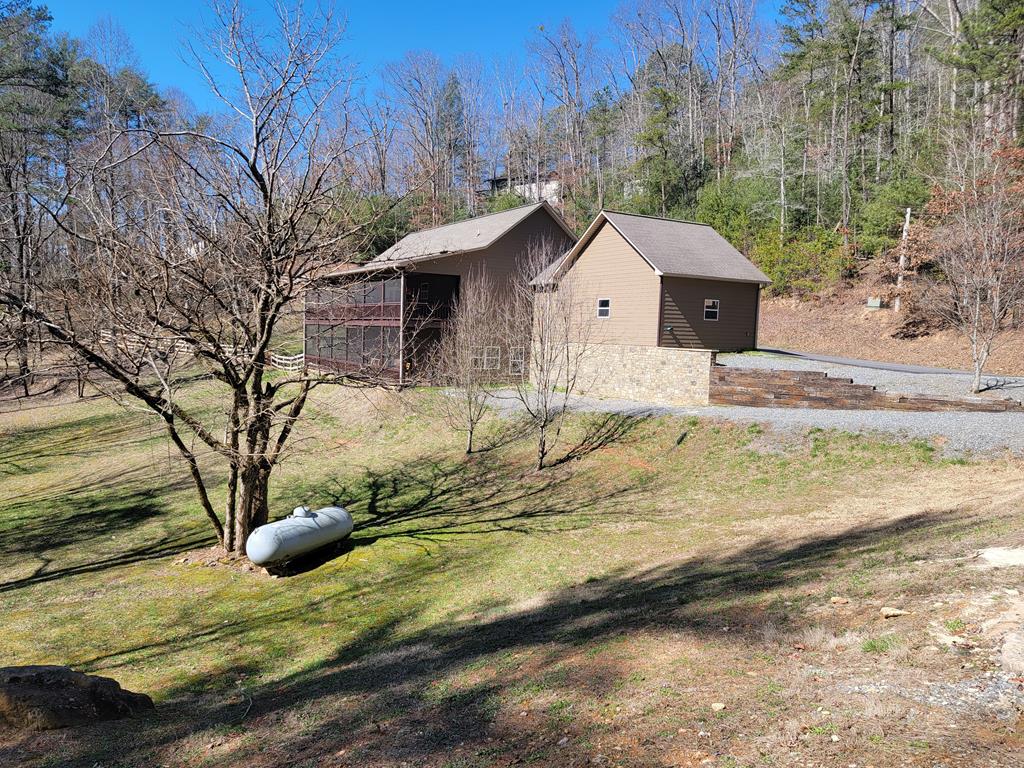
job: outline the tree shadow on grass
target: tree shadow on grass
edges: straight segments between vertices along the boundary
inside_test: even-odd
[[[446,452],[436,452],[382,469],[365,467],[353,477],[335,476],[290,490],[294,497],[311,500],[312,505],[330,504],[345,507],[353,516],[356,528],[350,537],[268,569],[277,576],[291,576],[309,572],[360,547],[368,546],[384,539],[405,539],[426,545],[453,536],[490,534],[498,531],[530,533],[592,524],[594,516],[610,513],[616,501],[625,502],[637,490],[630,485],[607,483],[595,494],[581,493],[572,473],[553,468],[577,460],[626,438],[645,418],[619,414],[600,414],[585,420],[579,441],[558,461],[543,472],[515,471],[496,449],[523,437],[523,425],[511,425],[490,437],[494,440],[487,449],[455,457]]]
[[[83,457],[93,456],[143,442],[152,436],[146,425],[153,425],[134,414],[115,412],[87,415],[54,424],[24,427],[6,432],[0,450],[0,479],[5,475],[15,476],[32,472],[49,463],[65,460],[68,456]]]
[[[490,429],[482,430],[475,440],[474,454],[484,454],[500,450],[527,438],[531,433],[532,427],[528,420],[521,417],[515,418],[494,418],[488,425]]]
[[[496,455],[477,455],[456,459],[444,454],[431,454],[384,469],[365,469],[354,478],[334,477],[307,487],[306,492],[315,499],[347,507],[357,524],[351,538],[354,546],[365,546],[383,539],[402,538],[427,543],[453,536],[480,535],[499,531],[533,533],[592,524],[593,517],[612,513],[615,500],[626,500],[636,492],[627,482],[610,479],[583,492],[571,472],[553,470],[539,473],[510,471],[506,460]]]
[[[40,491],[1,503],[4,513],[0,523],[0,557],[39,553],[92,539],[105,539],[125,531],[163,513],[159,499],[166,493],[181,489],[184,485],[181,481],[159,488],[143,487],[151,470],[147,468],[125,471],[115,469],[104,475],[95,475],[79,480],[74,486],[65,486],[48,493]]]
[[[349,538],[272,568],[274,575],[289,576],[305,573],[353,551],[386,540],[405,540],[422,547],[456,537],[479,536],[501,532],[532,534],[592,525],[595,519],[613,512],[616,502],[625,502],[637,492],[630,483],[611,481],[582,492],[571,471],[548,470],[540,473],[511,471],[506,460],[497,454],[481,453],[456,457],[442,451],[413,459],[384,469],[364,468],[353,476],[333,476],[290,491],[297,497],[310,500],[311,506],[336,505],[345,507],[352,515],[356,526]]]
[[[585,418],[583,433],[577,442],[562,456],[555,460],[554,465],[580,460],[597,451],[623,441],[639,426],[647,420],[649,414],[617,413],[603,413],[590,415]]]
[[[0,582],[0,593],[83,574],[100,572],[121,566],[166,556],[214,543],[212,533],[165,525],[147,541],[131,543],[109,554],[95,552],[91,542],[128,539],[134,530],[167,515],[166,495],[189,486],[187,480],[180,479],[157,488],[139,487],[134,476],[145,470],[128,472],[113,472],[103,477],[93,477],[70,489],[63,489],[51,498],[36,495],[5,504],[7,515],[0,530],[0,564],[34,561],[36,565],[28,575]],[[88,552],[76,552],[73,545],[89,546]]]
[[[170,700],[156,722],[134,726],[130,741],[113,726],[99,728],[112,742],[105,748],[140,765],[192,735],[236,723],[244,710],[249,727],[259,729],[259,752],[246,743],[217,757],[219,766],[275,765],[329,759],[342,751],[366,765],[435,765],[457,748],[491,749],[493,737],[505,741],[504,750],[527,749],[526,738],[501,734],[495,707],[533,679],[514,665],[502,668],[500,659],[514,659],[525,653],[539,656],[551,689],[599,698],[608,694],[628,672],[608,657],[579,653],[604,641],[642,633],[681,635],[720,647],[757,647],[760,621],[797,624],[775,600],[777,590],[791,590],[818,579],[845,559],[884,549],[897,540],[903,548],[918,539],[952,534],[955,527],[967,524],[961,512],[918,514],[882,524],[867,525],[793,542],[766,539],[736,550],[702,558],[695,557],[637,572],[618,571],[586,583],[555,591],[543,601],[517,610],[510,606],[493,618],[439,623],[393,639],[415,616],[381,622],[341,647],[332,659],[251,691],[250,701],[199,703],[188,689],[164,692]],[[170,654],[206,646],[214,654],[222,643],[236,643],[256,628],[294,632],[308,608],[253,613],[233,625],[214,625],[169,639],[158,652]],[[67,765],[91,765],[109,755],[86,730],[67,758]],[[495,666],[494,676],[467,677],[455,688],[434,685],[461,669],[480,669],[480,664]],[[312,718],[300,728],[280,728],[286,716]],[[590,756],[582,746],[574,755],[586,764]]]

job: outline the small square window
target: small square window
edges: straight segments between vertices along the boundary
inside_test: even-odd
[[[719,318],[719,299],[704,299],[704,319],[707,321],[717,321]]]
[[[597,300],[597,318],[609,318],[611,313],[611,300],[606,298]]]

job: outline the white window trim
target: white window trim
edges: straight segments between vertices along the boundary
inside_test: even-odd
[[[501,355],[499,346],[489,345],[484,347],[484,370],[492,371],[493,370],[499,370],[501,366]]]
[[[596,317],[599,319],[609,319],[611,316],[611,298],[597,298]],[[607,302],[609,306],[605,307],[601,306],[601,302]],[[607,315],[602,315],[601,313],[602,309],[607,310]]]
[[[509,373],[513,375],[522,375],[525,371],[525,349],[519,346],[509,348]]]
[[[490,371],[499,370],[501,357],[499,346],[489,345],[474,348],[471,355],[471,359],[470,363],[472,370],[481,371]]]
[[[718,322],[720,315],[720,299],[704,299],[704,320],[711,322]],[[710,310],[714,312],[714,317],[708,317],[708,311]],[[708,306],[708,302],[714,302],[714,307],[712,308]]]

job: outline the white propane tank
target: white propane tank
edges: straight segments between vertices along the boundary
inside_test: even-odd
[[[256,528],[250,535],[246,543],[246,553],[249,560],[258,565],[276,562],[293,558],[347,537],[352,532],[354,524],[350,514],[343,507],[331,506],[312,511],[304,505],[294,509],[289,517]]]

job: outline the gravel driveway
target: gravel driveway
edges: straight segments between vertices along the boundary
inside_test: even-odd
[[[954,457],[974,455],[989,455],[1009,451],[1016,455],[1024,455],[1024,413],[918,412],[745,407],[741,406],[661,406],[626,400],[575,397],[569,406],[578,412],[603,412],[642,416],[651,415],[690,415],[749,423],[755,422],[783,432],[802,433],[811,428],[834,429],[848,432],[892,434],[904,438],[923,438],[935,441],[944,455]],[[491,400],[495,409],[511,414],[523,408],[511,391],[498,391]]]

